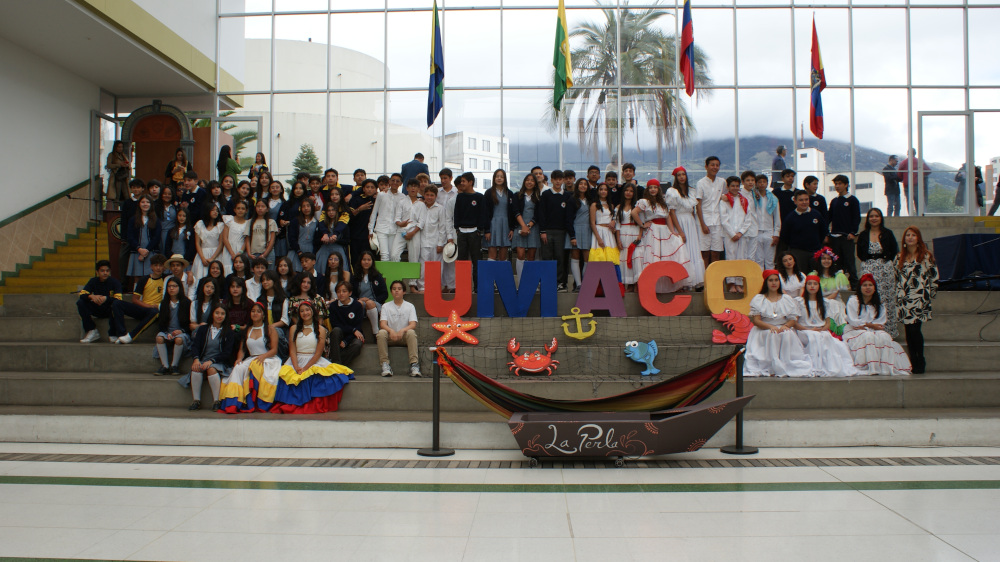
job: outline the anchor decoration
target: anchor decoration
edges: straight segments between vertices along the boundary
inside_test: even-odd
[[[507,348],[508,352],[512,354],[513,361],[508,362],[509,371],[514,371],[515,376],[520,376],[523,372],[531,374],[539,374],[545,371],[548,376],[552,375],[553,370],[557,368],[559,361],[551,358],[552,354],[558,349],[556,337],[552,339],[551,345],[545,345],[544,349],[548,353],[544,355],[539,351],[525,352],[519,355],[520,345],[515,338],[511,338],[508,343]]]
[[[597,323],[594,319],[589,321],[589,331],[583,331],[582,320],[586,318],[593,318],[593,313],[581,314],[579,307],[572,307],[570,315],[560,317],[564,320],[575,320],[576,328],[575,332],[570,330],[568,322],[562,323],[562,327],[566,336],[576,339],[581,340],[588,338],[595,333]]]

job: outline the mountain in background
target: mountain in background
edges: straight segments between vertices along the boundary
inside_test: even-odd
[[[785,161],[791,166],[793,159],[791,140],[768,136],[740,138],[740,166],[735,166],[735,143],[733,138],[696,141],[681,151],[681,162],[696,179],[702,172],[705,158],[710,155],[720,157],[723,171],[739,171],[749,169],[760,172],[769,170],[777,145],[784,144],[790,151]],[[513,142],[510,147],[511,169],[520,172],[537,165],[548,171],[559,167],[559,145],[554,143],[531,144]],[[814,147],[824,152],[828,172],[845,172],[851,169],[850,143],[841,141],[810,139],[805,142],[806,147]],[[579,178],[594,161],[592,150],[581,150],[578,144],[568,142],[563,145],[564,155],[564,167],[575,170]],[[855,152],[855,170],[881,171],[888,161],[889,153],[857,145]],[[658,168],[655,148],[643,149],[641,153],[636,147],[624,146],[625,161],[634,163],[639,170],[640,180],[654,175],[640,172]],[[672,169],[676,158],[674,148],[664,151],[662,168],[665,176]],[[598,165],[604,170],[609,168],[610,157],[605,149],[600,148]],[[929,164],[933,170],[955,170],[946,165],[933,162]],[[896,156],[903,157],[903,149]]]

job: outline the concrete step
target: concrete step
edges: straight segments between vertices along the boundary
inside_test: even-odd
[[[4,303],[3,316],[73,316],[77,315],[75,302],[77,297],[72,295],[42,295],[23,294],[7,297]],[[946,314],[972,314],[1000,309],[1000,292],[976,291],[940,291],[933,303],[934,318]],[[709,315],[701,293],[693,293],[691,303],[681,316],[684,317]],[[626,312],[629,318],[646,317],[651,316],[641,307],[637,295],[630,293],[625,295]],[[577,295],[572,293],[558,293],[557,311],[561,315],[569,315],[572,308],[576,306]],[[414,304],[419,317],[426,318],[424,304],[424,294],[407,294],[405,299]],[[498,295],[495,295],[495,317],[508,317]],[[528,319],[537,318],[539,314],[537,295],[529,310]],[[473,304],[471,310],[462,317],[475,318],[477,314],[476,295],[473,295]],[[595,316],[600,324],[600,318],[608,316],[605,311],[595,311]],[[665,301],[672,296],[661,295],[661,299]],[[848,296],[845,292],[843,296],[845,303]]]
[[[430,411],[387,412],[381,411],[354,412],[342,411],[317,415],[287,416],[264,414],[222,415],[205,410],[190,412],[184,407],[78,407],[0,406],[0,440],[10,442],[84,443],[111,444],[264,447],[422,448],[431,445]],[[745,444],[761,447],[932,446],[996,446],[996,436],[1000,429],[1000,408],[916,409],[792,410],[749,410],[746,415]],[[492,413],[465,412],[455,413],[443,412],[440,430],[442,448],[518,450],[505,419]],[[703,446],[707,449],[733,444],[734,429],[732,421]]]
[[[89,277],[94,275],[94,268],[96,261],[88,258],[82,259],[60,259],[65,256],[59,256],[53,255],[44,260],[32,264],[31,269],[26,271],[45,271],[60,270],[68,268],[81,269],[87,269],[86,273]],[[102,255],[97,258],[102,259]],[[108,259],[105,255],[103,259]]]
[[[59,278],[70,277],[76,279],[81,278],[89,280],[94,274],[94,264],[92,263],[87,266],[68,266],[64,264],[53,265],[45,268],[33,268],[21,270],[17,277],[23,279],[30,278],[34,279],[47,278]]]
[[[947,408],[1000,408],[1000,375],[991,372],[916,375],[905,377],[864,377],[848,379],[747,379],[744,393],[757,395],[748,408],[771,410],[797,409],[804,410]],[[21,406],[184,407],[191,402],[190,390],[176,385],[177,377],[152,375],[156,366],[151,360],[145,372],[127,373],[70,371],[64,372],[35,372],[11,371],[0,373],[0,406]],[[430,370],[422,379],[410,378],[404,370],[389,378],[380,377],[377,370],[358,370],[345,391],[341,407],[342,411],[429,411],[432,406]],[[647,385],[651,381],[618,379],[599,381],[505,377],[499,382],[521,392],[554,399],[576,400],[616,395]],[[489,410],[446,378],[442,382],[442,410],[449,412],[485,412]],[[727,383],[709,400],[714,401],[734,397],[735,386]],[[205,401],[210,398],[207,386],[203,389]]]
[[[77,288],[82,287],[90,279],[87,276],[63,275],[59,272],[53,272],[53,275],[40,277],[17,277],[6,279],[4,283],[7,288],[15,289],[58,288],[66,287]]]
[[[711,317],[701,316],[657,318],[648,316],[636,318],[604,318],[596,320],[595,334],[582,341],[565,336],[562,326],[563,320],[555,318],[486,318],[478,319],[480,327],[469,332],[480,339],[480,345],[504,347],[512,337],[517,337],[522,353],[530,349],[540,349],[557,337],[559,349],[602,346],[622,346],[629,336],[641,339],[650,338],[662,344],[677,344],[684,343],[701,344],[710,343],[711,331],[722,326]],[[31,341],[38,340],[72,342],[80,339],[80,318],[75,316],[0,317],[0,340],[13,341]],[[418,341],[432,343],[443,334],[430,325],[438,320],[428,319],[417,323]],[[103,334],[107,328],[107,319],[97,323]],[[363,334],[371,336],[369,327],[363,324]],[[575,331],[575,325],[571,323],[569,328]]]

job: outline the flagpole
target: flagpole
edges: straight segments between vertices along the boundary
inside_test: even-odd
[[[560,107],[558,115],[559,125],[559,169],[562,170],[564,166],[564,104],[560,104]]]

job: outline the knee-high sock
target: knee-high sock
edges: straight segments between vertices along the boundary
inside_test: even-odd
[[[370,321],[372,326],[372,330],[373,336],[378,333],[379,329],[378,308],[366,309],[366,314]]]
[[[192,371],[191,374],[191,381],[190,381],[193,399],[200,402],[201,396],[202,386],[204,378],[204,374],[199,371]]]
[[[165,343],[157,343],[156,347],[161,363],[164,368],[168,368],[170,365],[168,356],[167,351],[167,347]]]
[[[175,343],[174,346],[174,354],[171,362],[171,366],[175,367],[178,365],[183,354],[184,348],[183,344],[179,344]]]
[[[217,401],[219,400],[221,385],[221,378],[218,373],[213,375],[209,375],[207,378],[213,397],[213,401]]]
[[[575,287],[579,288],[581,284],[581,271],[580,264],[579,260],[571,258],[570,261],[570,265],[572,276],[574,280]]]
[[[525,260],[516,259],[515,265],[516,275],[516,280],[519,284]]]

